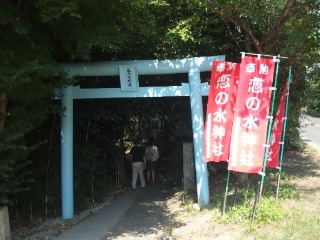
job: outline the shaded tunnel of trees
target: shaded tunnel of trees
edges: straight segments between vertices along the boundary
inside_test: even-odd
[[[160,97],[158,98],[128,98],[106,99],[88,99],[74,100],[74,193],[75,213],[91,206],[94,206],[104,200],[107,195],[123,188],[131,186],[131,165],[125,157],[125,151],[131,147],[138,135],[146,140],[152,135],[160,151],[159,170],[161,175],[169,184],[181,186],[182,174],[182,142],[192,142],[192,132],[190,102],[189,97]],[[26,144],[30,146],[40,145],[29,154],[27,163],[21,169],[19,180],[21,184],[21,190],[9,196],[14,199],[14,203],[9,209],[13,219],[17,218],[30,219],[34,215],[57,216],[61,215],[60,148],[60,140],[61,120],[60,115],[56,114],[48,117],[44,123],[35,130],[30,132],[25,136]],[[187,74],[174,74],[158,76],[139,76],[140,86],[169,86],[179,85],[183,82],[187,82]],[[80,88],[119,87],[119,78],[113,77],[78,78]],[[202,73],[203,80],[208,81],[210,73]],[[203,97],[203,105],[206,106],[207,97]],[[60,101],[54,100],[55,104],[59,105]]]

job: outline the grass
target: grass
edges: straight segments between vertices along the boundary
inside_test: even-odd
[[[255,231],[251,232],[251,234],[256,235],[255,239],[259,240],[290,239],[313,240],[318,240],[320,235],[320,223],[318,218],[311,217],[303,213],[297,214],[299,215],[289,217],[284,221],[279,221],[269,225],[264,229],[260,228]],[[282,229],[280,231],[276,230],[280,228]]]
[[[170,230],[170,236],[176,239],[214,239],[214,237],[225,237],[228,239],[240,239],[260,240],[265,239],[280,240],[318,240],[320,235],[320,163],[318,163],[319,155],[313,149],[307,148],[303,153],[293,152],[289,152],[284,155],[284,163],[283,168],[286,172],[281,173],[279,195],[278,201],[275,200],[275,195],[277,183],[277,172],[272,170],[267,173],[262,197],[256,209],[254,221],[252,221],[253,205],[259,176],[249,175],[249,181],[243,184],[236,184],[236,175],[231,176],[227,201],[226,215],[222,216],[222,210],[225,185],[225,180],[226,172],[216,166],[210,168],[210,191],[211,195],[210,199],[214,207],[202,209],[200,212],[192,209],[193,202],[186,192],[181,192],[176,194],[176,203],[171,205],[171,210],[175,212],[175,224]],[[202,227],[200,231],[195,226],[201,224]],[[179,200],[184,199],[183,203]],[[178,229],[182,227],[183,231]]]

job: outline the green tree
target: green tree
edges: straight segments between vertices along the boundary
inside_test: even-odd
[[[219,47],[227,56],[227,60],[234,61],[240,61],[240,52],[285,56],[289,59],[281,59],[278,85],[278,89],[282,88],[286,79],[288,68],[292,66],[292,79],[288,118],[288,132],[287,137],[289,143],[287,147],[298,147],[299,132],[298,132],[300,111],[304,104],[304,100],[308,98],[307,92],[310,85],[306,80],[307,67],[319,62],[319,40],[320,18],[319,9],[320,2],[316,0],[306,0],[302,1],[290,0],[257,1],[245,0],[190,0],[186,1],[174,1],[177,7],[173,6],[173,1],[155,1],[165,3],[175,10],[175,22],[169,29],[167,38],[186,43],[182,46],[197,44],[201,46],[208,46],[207,55],[220,54]],[[222,40],[214,42],[212,46],[207,44],[206,36]],[[175,41],[169,41],[171,45]]]
[[[319,75],[320,71],[319,64],[317,64],[313,66],[315,67],[310,68],[307,77],[307,82],[309,87],[307,90],[308,99],[304,102],[307,112],[311,115],[318,117],[320,116],[320,98],[319,100],[320,92],[320,82]]]
[[[14,174],[15,162],[19,162],[27,157],[31,151],[25,150],[22,155],[21,149],[25,149],[28,144],[38,145],[39,142],[30,141],[26,144],[26,134],[40,127],[49,114],[61,113],[62,109],[53,101],[57,89],[64,87],[73,83],[72,79],[68,79],[59,66],[59,62],[75,60],[86,60],[106,58],[112,59],[124,47],[123,43],[125,38],[116,22],[123,22],[130,4],[124,4],[120,1],[80,1],[76,0],[65,2],[57,0],[21,1],[22,0],[12,1],[6,0],[1,2],[0,13],[0,28],[1,32],[0,45],[0,128],[3,147],[0,150],[1,167],[0,174],[1,180],[9,180],[3,182],[0,202],[7,202],[6,193],[15,191],[14,186],[5,184],[15,177]]]

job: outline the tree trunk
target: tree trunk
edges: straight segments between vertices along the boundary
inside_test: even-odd
[[[0,93],[0,132],[2,131],[4,127],[5,119],[7,111],[8,99],[8,97],[6,93]]]
[[[124,160],[124,150],[123,152],[124,147],[124,143],[123,139],[121,139],[120,146],[120,150],[116,155],[116,159],[118,171],[119,182],[121,184],[119,185],[126,186],[126,176]]]

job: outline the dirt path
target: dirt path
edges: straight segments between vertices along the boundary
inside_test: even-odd
[[[305,152],[301,153],[290,153],[285,156],[291,160],[285,166],[287,170],[288,175],[292,177],[292,183],[296,185],[298,190],[300,194],[300,198],[298,203],[303,209],[305,211],[312,215],[316,215],[320,218],[320,151],[307,147]],[[300,160],[303,159],[303,161]]]
[[[145,188],[137,188],[137,191],[140,191],[135,203],[129,210],[126,215],[122,217],[118,223],[112,230],[105,239],[124,240],[140,240],[141,238],[145,240],[166,239],[165,228],[165,224],[171,221],[169,212],[167,211],[166,204],[167,190],[159,183],[147,183]]]

